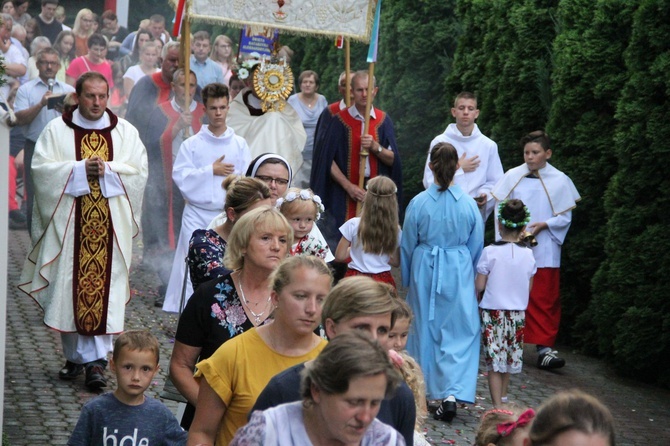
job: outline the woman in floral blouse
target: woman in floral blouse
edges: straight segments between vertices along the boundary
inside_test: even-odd
[[[194,291],[204,282],[217,278],[229,272],[223,265],[223,260],[227,244],[227,240],[236,221],[249,211],[263,205],[271,205],[270,190],[265,183],[257,179],[229,174],[224,181],[222,187],[226,190],[225,207],[225,220],[219,222],[211,229],[199,229],[194,231],[189,244],[188,257],[189,272]]]
[[[226,341],[256,326],[263,325],[273,308],[269,300],[269,276],[287,255],[292,237],[291,227],[282,214],[266,205],[248,213],[239,220],[240,224],[234,226],[230,234],[231,244],[227,247],[226,260],[236,270],[201,285],[189,300],[179,320],[170,365],[170,375],[176,387],[189,402],[181,422],[183,428],[188,429],[193,418],[199,387],[193,376],[196,361],[208,358]],[[271,239],[278,239],[270,255],[263,247]]]

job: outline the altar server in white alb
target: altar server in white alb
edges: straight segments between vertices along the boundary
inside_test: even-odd
[[[427,190],[434,181],[433,173],[429,167],[430,149],[440,142],[446,142],[451,144],[456,148],[459,158],[459,167],[454,178],[454,183],[460,186],[465,192],[476,200],[484,221],[488,218],[494,207],[494,201],[491,196],[490,191],[503,175],[503,168],[499,157],[497,144],[489,138],[482,134],[475,122],[479,114],[477,99],[473,93],[467,92],[462,92],[455,97],[451,114],[456,119],[456,123],[449,124],[444,133],[434,138],[430,145],[429,153],[424,170],[423,185]]]
[[[77,108],[49,122],[37,140],[32,163],[32,176],[35,188],[32,241],[33,247],[24,265],[19,288],[34,298],[44,311],[44,324],[60,332],[66,364],[59,372],[59,379],[73,380],[86,369],[85,385],[93,390],[106,386],[105,370],[108,355],[112,348],[112,335],[123,331],[125,307],[130,298],[129,271],[132,255],[132,238],[138,234],[143,193],[148,173],[146,152],[135,127],[106,109],[109,92],[107,80],[98,72],[87,72],[76,81]]]
[[[209,125],[203,126],[198,133],[182,143],[173,167],[172,178],[186,201],[182,219],[182,224],[163,307],[164,312],[179,312],[184,277],[188,272],[185,265],[189,241],[195,229],[207,228],[210,222],[223,211],[225,200],[225,191],[222,186],[223,179],[230,174],[243,174],[251,160],[251,154],[246,141],[235,133],[233,129],[226,126],[226,119],[229,107],[229,95],[228,88],[222,84],[214,83],[206,86],[202,91],[203,102]],[[187,278],[184,305],[193,292],[190,282]]]
[[[552,156],[549,137],[544,131],[534,131],[521,139],[525,163],[508,171],[491,192],[495,200],[520,199],[525,203],[531,214],[531,219],[526,228],[536,239],[537,245],[532,248],[537,267],[530,293],[530,299],[526,312],[525,343],[536,344],[538,355],[538,367],[542,369],[553,369],[565,366],[565,360],[559,357],[553,348],[559,328],[561,311],[560,300],[560,271],[561,249],[571,224],[572,210],[581,198],[570,178],[547,162]]]

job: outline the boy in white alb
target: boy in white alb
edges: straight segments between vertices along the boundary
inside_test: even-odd
[[[201,127],[199,132],[182,143],[173,167],[172,178],[185,200],[182,223],[164,303],[163,310],[167,312],[179,312],[184,308],[180,306],[184,277],[187,273],[185,263],[190,238],[195,230],[208,227],[209,223],[223,211],[225,200],[225,191],[221,185],[225,177],[233,173],[241,175],[245,172],[251,160],[251,154],[246,141],[231,128],[226,126],[226,118],[228,111],[228,88],[222,84],[213,83],[202,89],[203,102],[209,125]],[[186,280],[185,304],[193,292],[190,280]]]
[[[560,322],[560,264],[561,248],[571,224],[571,212],[581,198],[570,178],[547,162],[552,156],[549,137],[544,131],[535,131],[522,138],[521,142],[524,152],[525,163],[508,171],[490,193],[497,200],[516,198],[522,200],[531,212],[531,220],[526,229],[537,239],[537,245],[532,248],[538,269],[531,291],[529,304],[526,315],[525,342],[536,345],[538,353],[538,368],[551,369],[563,367],[565,363],[552,348],[555,342]]]
[[[456,148],[459,158],[459,168],[454,177],[454,183],[460,186],[465,192],[476,200],[485,222],[493,209],[494,205],[490,192],[493,187],[503,175],[503,170],[498,151],[497,144],[489,138],[482,134],[475,122],[479,114],[476,95],[469,92],[462,92],[456,96],[451,113],[456,120],[455,124],[449,124],[444,133],[434,138],[430,145],[429,152],[437,144],[441,142],[448,142]],[[424,167],[423,185],[427,189],[434,181],[433,174],[428,165],[429,156]]]

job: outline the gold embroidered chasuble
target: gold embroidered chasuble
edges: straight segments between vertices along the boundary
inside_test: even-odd
[[[129,271],[132,253],[132,238],[138,234],[143,193],[148,173],[146,152],[135,127],[108,111],[111,125],[102,129],[84,129],[73,123],[71,114],[55,119],[48,124],[38,140],[33,161],[33,175],[36,191],[35,219],[32,232],[33,248],[25,263],[19,288],[34,298],[44,310],[44,321],[47,326],[63,332],[74,332],[89,336],[123,332],[125,305],[130,298]],[[123,189],[120,193],[108,198],[104,196],[100,178],[95,176],[86,177],[91,192],[75,197],[65,192],[76,163],[93,156],[98,156],[105,161],[107,170],[118,176]]]

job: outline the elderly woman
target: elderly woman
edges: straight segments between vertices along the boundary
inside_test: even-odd
[[[284,261],[272,276],[269,297],[267,289],[263,290],[258,282],[254,283],[251,278],[234,273],[232,278],[240,292],[245,315],[255,323],[261,323],[262,318],[274,309],[272,323],[253,328],[223,344],[211,357],[197,364],[200,383],[195,416],[189,432],[188,445],[214,444],[225,445],[229,444],[238,428],[246,424],[248,414],[258,395],[273,375],[292,366],[316,358],[327,342],[313,333],[321,316],[321,309],[331,286],[332,278],[329,268],[321,259],[311,256],[294,256]],[[285,218],[275,210],[261,209],[249,212],[232,231],[248,226],[243,222],[263,212],[272,212],[277,221],[285,221],[286,227],[279,231],[269,228],[252,237],[241,265],[230,267],[244,271],[251,256],[258,256],[269,262],[286,252],[293,233]],[[226,264],[233,247],[232,239],[226,254]],[[225,311],[226,318],[232,312]]]
[[[380,344],[359,332],[348,332],[334,338],[318,357],[303,370],[301,387],[302,401],[284,404],[267,410],[254,412],[248,424],[236,433],[231,445],[300,445],[335,444],[356,446],[391,445],[405,445],[404,438],[395,430],[375,418],[383,400],[391,395],[401,379],[390,362],[387,354]]]
[[[217,278],[229,272],[223,265],[223,259],[225,254],[227,243],[234,225],[246,213],[258,207],[265,205],[271,205],[270,191],[266,184],[257,179],[230,175],[223,181],[223,187],[226,191],[226,196],[224,210],[225,219],[211,229],[198,229],[194,231],[189,243],[188,257],[189,273],[194,291],[203,283],[212,279]]]
[[[304,188],[309,187],[314,141],[314,137],[317,123],[322,111],[329,105],[324,95],[318,94],[319,82],[319,76],[315,71],[307,70],[301,73],[298,80],[298,84],[300,87],[300,92],[289,97],[287,102],[293,107],[298,114],[303,124],[307,137],[307,139],[302,153],[303,157],[303,163],[299,171],[297,172],[295,181],[299,187]]]
[[[176,387],[189,402],[182,419],[182,427],[188,429],[192,421],[198,396],[198,384],[192,375],[197,361],[209,358],[222,344],[235,336],[264,323],[272,309],[266,300],[269,288],[270,275],[287,255],[289,245],[279,242],[271,257],[253,248],[268,234],[276,234],[280,237],[288,237],[289,228],[284,219],[278,217],[277,212],[266,206],[249,212],[239,219],[241,224],[232,228],[226,253],[226,265],[230,272],[199,287],[188,302],[179,320],[170,365],[170,375]]]

